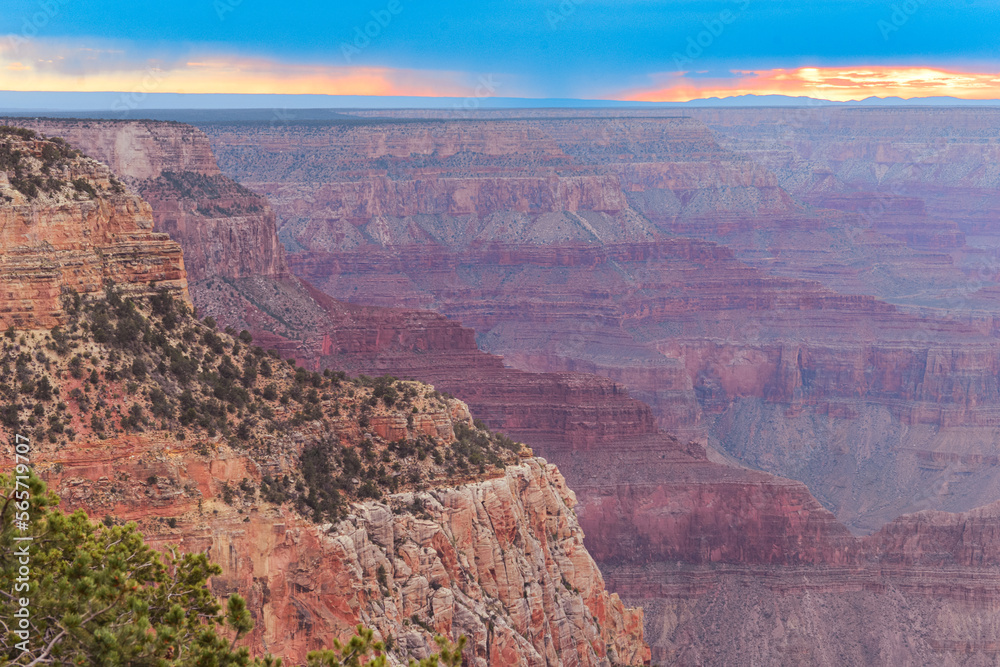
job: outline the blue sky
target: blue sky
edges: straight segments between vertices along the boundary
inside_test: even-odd
[[[504,96],[626,98],[637,91],[667,90],[682,85],[698,91],[773,84],[774,76],[745,74],[816,67],[828,77],[845,68],[927,68],[956,73],[993,74],[999,71],[1000,2],[993,0],[921,0],[893,1],[683,0],[668,2],[649,0],[519,0],[471,2],[419,0],[363,0],[359,2],[277,2],[261,0],[174,0],[160,3],[119,0],[4,0],[0,34],[8,36],[8,47],[0,52],[0,89],[30,90],[30,83],[70,90],[86,90],[120,81],[131,86],[145,67],[160,71],[159,85],[173,93],[178,86],[201,91],[213,81],[233,92],[245,79],[226,76],[227,66],[236,67],[249,78],[270,72],[277,83],[302,79],[325,93],[347,93],[375,76],[390,91],[422,90],[457,95],[486,73],[505,83]],[[366,28],[375,36],[354,41]]]

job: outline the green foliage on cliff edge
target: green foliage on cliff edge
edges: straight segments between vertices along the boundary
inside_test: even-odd
[[[94,524],[81,510],[69,515],[57,509],[58,500],[33,473],[24,487],[15,488],[12,478],[0,474],[0,611],[0,653],[9,665],[59,665],[189,667],[281,667],[282,660],[269,656],[254,659],[246,646],[238,646],[255,626],[243,598],[233,594],[223,607],[211,594],[207,580],[222,571],[203,554],[180,554],[172,548],[161,554],[148,546],[134,524],[119,526]],[[309,653],[307,667],[382,667],[386,664],[385,645],[374,640],[374,632],[361,626],[347,644],[335,641],[334,648]],[[411,667],[459,666],[466,638],[462,637],[456,646],[437,636],[440,653],[419,661],[410,660]],[[23,598],[28,601],[26,623],[22,630],[17,614]],[[30,537],[27,558],[21,558],[17,538]],[[17,592],[15,583],[28,579],[28,590]],[[30,527],[25,531],[16,526],[25,519]],[[29,574],[25,577],[22,567],[26,559]]]
[[[0,171],[7,173],[11,186],[30,199],[35,199],[42,193],[57,193],[67,186],[67,182],[54,176],[54,172],[61,173],[63,169],[82,154],[69,146],[63,139],[57,137],[47,138],[25,128],[0,125]],[[95,198],[97,193],[93,186],[84,178],[76,178],[72,184],[76,192],[87,194],[91,198]],[[4,199],[9,202],[11,198],[5,195]]]
[[[63,297],[64,324],[47,332],[11,332],[0,340],[0,424],[11,430],[18,429],[52,454],[81,441],[110,439],[140,433],[186,442],[206,458],[225,445],[250,456],[269,471],[259,480],[230,488],[223,499],[239,509],[254,507],[260,500],[276,504],[289,503],[315,522],[335,522],[345,517],[350,501],[382,498],[387,494],[494,474],[518,460],[521,445],[486,429],[484,424],[454,423],[453,440],[418,424],[424,414],[447,414],[449,400],[425,384],[388,377],[349,379],[344,372],[312,372],[255,345],[248,332],[219,331],[213,319],[195,320],[188,303],[161,289],[149,297],[132,298],[109,286],[103,298]],[[302,442],[294,451],[297,467],[271,465],[292,448],[291,442]],[[398,426],[391,438],[379,436],[376,426],[389,420]]]
[[[28,480],[27,499],[18,498],[10,477],[0,477],[3,502],[0,512],[0,593],[4,612],[0,617],[6,626],[0,638],[0,652],[10,665],[154,665],[163,667],[276,665],[273,659],[253,660],[247,649],[235,645],[254,627],[244,601],[237,595],[230,597],[224,609],[212,596],[207,586],[207,578],[222,571],[203,554],[158,553],[149,547],[134,525],[106,526],[93,524],[82,511],[67,515],[55,508],[58,501],[33,474]],[[27,640],[15,633],[21,626],[14,613],[21,608],[20,596],[28,600]],[[13,593],[23,559],[28,561],[30,588],[24,592]],[[17,537],[31,536],[28,558],[16,556]],[[26,513],[30,527],[26,532],[15,528],[15,517]]]

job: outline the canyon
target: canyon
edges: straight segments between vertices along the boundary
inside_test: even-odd
[[[192,318],[180,245],[153,231],[150,205],[131,193],[104,167],[58,141],[4,126],[5,147],[22,161],[63,151],[62,161],[46,171],[86,179],[70,193],[65,183],[43,181],[44,192],[29,188],[32,162],[5,171],[5,240],[29,237],[35,245],[12,243],[9,252],[19,259],[63,243],[74,252],[47,256],[61,275],[106,275],[98,290],[75,291],[76,282],[53,286],[54,303],[34,297],[33,275],[6,276],[2,287],[48,307],[15,311],[0,349],[4,428],[31,436],[33,465],[69,510],[82,509],[107,525],[134,520],[153,546],[208,553],[223,569],[211,581],[212,593],[223,598],[237,592],[246,597],[256,627],[248,639],[253,654],[271,653],[301,665],[309,652],[347,638],[357,624],[367,624],[389,643],[389,665],[432,653],[434,634],[468,637],[467,664],[611,666],[648,663],[641,610],[627,608],[610,592],[586,547],[574,510],[576,501],[557,468],[512,441],[497,438],[474,422],[466,405],[419,383],[372,384],[309,372],[251,345],[247,334],[215,333],[215,322]],[[354,502],[344,508],[329,476],[314,476],[315,467],[341,467],[342,488]],[[130,262],[119,268],[118,236],[146,241],[141,250],[128,245]],[[317,488],[331,500],[324,513],[314,507]],[[170,266],[164,277],[141,269]],[[8,470],[14,465],[11,451],[0,456]],[[397,398],[378,400],[389,388]]]
[[[280,277],[287,273],[284,250],[274,237],[275,216],[265,199],[222,174],[209,145],[183,126],[152,122],[52,121],[39,120],[28,123],[10,120],[45,135],[58,136],[104,164],[152,207],[156,230],[183,241],[187,278],[194,284],[210,275],[237,279],[257,276]]]
[[[181,247],[165,233],[154,231],[150,204],[123,189],[107,166],[81,156],[64,144],[48,143],[33,135],[19,136],[12,131],[0,132],[0,165],[11,168],[0,175],[0,247],[0,278],[4,282],[0,295],[0,327],[55,326],[61,321],[61,300],[69,291],[83,295],[102,293],[108,280],[128,284],[136,295],[150,293],[150,281],[182,295],[188,293]]]
[[[964,281],[962,253],[974,255],[961,228],[926,220],[926,232],[907,236],[908,220],[929,210],[898,195],[877,229],[866,228],[857,201],[887,202],[881,195],[827,197],[819,213],[772,167],[735,151],[695,119],[529,119],[490,121],[265,126],[258,124],[202,125],[227,175],[272,200],[282,241],[294,276],[210,274],[190,285],[196,306],[310,367],[417,378],[458,396],[478,419],[526,443],[557,466],[573,493],[584,542],[611,590],[642,609],[654,664],[992,664],[996,653],[995,477],[996,350],[989,310],[964,307],[949,312],[868,289],[863,259],[889,257],[897,275],[934,266],[945,290]],[[358,559],[388,559],[385,510],[372,503],[354,521]],[[534,472],[507,472],[507,479],[529,480],[562,522],[573,502],[556,473],[540,462]],[[588,605],[602,629],[611,622],[618,637],[636,637],[637,616],[612,602]],[[454,495],[435,490],[427,504],[460,507],[499,492],[492,481]],[[465,614],[483,609],[461,599],[476,588],[455,586],[449,608],[479,641],[483,627]],[[158,133],[183,132],[206,147],[205,134],[184,126],[149,124]],[[834,242],[816,243],[816,227],[831,221]],[[607,638],[608,652],[642,658],[633,641],[627,651]],[[415,522],[392,518],[395,534],[413,535]],[[573,636],[577,647],[593,640],[591,628]],[[173,230],[184,249],[198,237]],[[563,559],[542,581],[569,571]],[[587,601],[594,584],[573,583]],[[544,541],[533,527],[523,542]],[[254,544],[273,545],[259,533]]]
[[[364,122],[203,123],[225,173],[270,198],[293,272],[334,298],[359,304],[429,308],[474,329],[478,345],[521,371],[594,373],[615,380],[652,407],[659,426],[685,439],[696,438],[746,464],[806,482],[813,493],[855,531],[870,532],[903,513],[925,509],[966,510],[994,501],[998,395],[994,272],[987,246],[966,240],[976,229],[940,215],[940,206],[917,197],[920,186],[886,192],[822,181],[834,167],[787,154],[821,140],[832,155],[848,133],[861,160],[869,113],[842,109],[837,121],[824,121],[825,110],[793,110],[770,117],[766,111],[689,113],[517,110],[458,120],[434,118],[432,112],[391,112]],[[879,156],[924,112],[884,112]],[[980,123],[965,164],[989,157],[988,123]],[[950,125],[939,119],[923,126],[929,145],[949,127],[972,127],[965,117]],[[906,166],[879,162],[873,169],[905,179]],[[946,159],[957,163],[958,147]]]

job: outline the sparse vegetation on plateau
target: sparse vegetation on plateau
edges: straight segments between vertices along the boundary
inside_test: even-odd
[[[333,523],[346,515],[350,501],[381,498],[386,494],[497,474],[506,465],[517,460],[521,445],[478,424],[452,420],[451,400],[424,384],[385,376],[348,378],[344,372],[308,370],[254,344],[248,332],[219,331],[213,319],[196,320],[187,304],[165,289],[139,301],[109,287],[102,298],[88,300],[71,293],[62,300],[67,322],[49,331],[13,332],[0,339],[0,420],[8,429],[19,429],[53,449],[71,447],[82,439],[121,439],[140,433],[181,442],[208,458],[223,446],[245,453],[262,466],[261,477],[225,489],[223,499],[238,509],[262,503],[290,504],[312,520]]]
[[[62,139],[57,137],[47,138],[25,128],[0,125],[0,171],[5,172],[10,186],[29,200],[33,200],[44,194],[96,198],[98,193],[93,183],[81,176],[70,177],[72,164],[83,156],[80,152],[72,148]],[[9,202],[14,200],[11,195],[0,193],[0,199]]]

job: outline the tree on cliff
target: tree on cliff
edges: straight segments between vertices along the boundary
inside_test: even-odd
[[[12,478],[1,476],[0,587],[3,633],[0,637],[0,652],[11,665],[134,665],[228,667],[278,665],[275,659],[252,660],[246,648],[236,648],[236,644],[254,625],[242,597],[230,596],[224,612],[207,587],[207,578],[222,571],[203,554],[158,553],[148,546],[134,524],[122,526],[97,526],[81,511],[69,515],[54,508],[58,500],[33,473],[16,489]]]
[[[13,477],[0,475],[0,654],[8,664],[34,667],[44,665],[70,665],[156,667],[281,667],[280,658],[251,658],[248,648],[236,646],[255,626],[243,598],[232,595],[223,610],[208,588],[208,578],[222,571],[203,554],[159,553],[148,546],[134,524],[110,527],[93,523],[81,510],[69,515],[57,510],[58,498],[30,471],[16,483]],[[359,626],[357,635],[344,645],[336,641],[334,649],[310,653],[308,667],[383,667],[386,663],[383,643],[373,641],[373,631]],[[438,637],[441,661],[447,667],[460,666],[464,636],[456,646]],[[434,655],[411,666],[436,667],[440,656]]]

